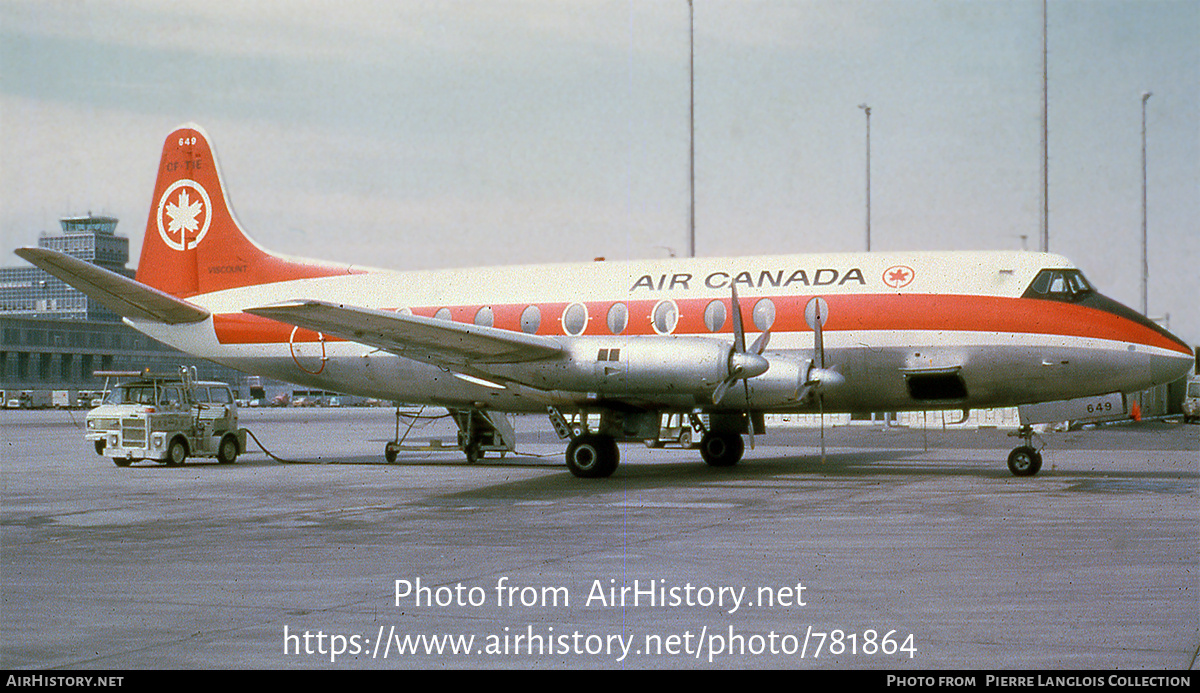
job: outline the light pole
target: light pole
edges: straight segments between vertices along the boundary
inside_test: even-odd
[[[694,13],[693,0],[688,0],[689,22],[689,198],[689,216],[688,257],[695,257],[695,154],[694,131]]]
[[[1148,99],[1152,96],[1152,92],[1147,91],[1142,94],[1141,100],[1142,110],[1141,142],[1142,146],[1141,166],[1142,178],[1142,217],[1141,222],[1142,268],[1141,284],[1142,294],[1142,311],[1144,316],[1148,316],[1148,294],[1147,290],[1148,278],[1147,235],[1147,157],[1146,134],[1146,106]]]
[[[1042,86],[1041,143],[1042,152],[1041,191],[1041,200],[1042,206],[1040,224],[1040,251],[1049,253],[1049,209],[1048,186],[1048,58],[1047,29],[1047,1],[1043,0],[1042,5]]]
[[[866,118],[866,251],[871,251],[871,186],[870,143],[870,122],[871,108],[865,103],[857,106],[865,112]]]

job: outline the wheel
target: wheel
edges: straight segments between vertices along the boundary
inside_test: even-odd
[[[115,458],[114,456],[113,460],[114,464],[119,467],[126,467],[130,466],[132,462],[132,458]]]
[[[389,442],[385,447],[385,458],[388,464],[394,464],[396,461],[398,453],[398,447],[395,443]]]
[[[221,439],[217,454],[217,459],[220,464],[230,464],[235,462],[239,452],[237,438],[230,434]]]
[[[105,441],[101,439],[96,439],[94,443],[95,450],[98,455],[103,455],[106,445]]]
[[[573,475],[582,478],[601,478],[611,476],[619,464],[619,450],[615,442],[611,437],[594,434],[587,434],[575,438],[568,446],[566,453],[567,466]]]
[[[1016,476],[1032,476],[1038,473],[1042,464],[1042,457],[1036,450],[1028,446],[1023,446],[1014,449],[1009,455],[1007,464],[1012,474]]]
[[[739,434],[718,434],[710,432],[703,437],[700,444],[701,456],[708,465],[719,467],[733,466],[740,460],[744,452],[744,442]]]
[[[186,442],[181,438],[174,438],[171,442],[168,448],[168,454],[165,461],[168,466],[178,466],[185,463],[188,452]]]
[[[463,449],[468,464],[475,464],[481,459],[483,455],[478,441],[473,441],[465,446]]]
[[[680,446],[684,449],[688,449],[692,447],[692,432],[685,428],[680,434],[678,441]]]
[[[662,447],[662,442],[656,439],[645,439],[644,442],[645,446],[650,449],[656,449]]]

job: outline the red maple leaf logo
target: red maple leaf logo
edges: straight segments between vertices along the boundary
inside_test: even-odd
[[[905,266],[893,266],[884,271],[883,276],[884,283],[893,288],[901,288],[911,283],[915,275],[914,271],[910,268]]]

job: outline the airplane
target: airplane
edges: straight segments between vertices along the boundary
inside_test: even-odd
[[[1183,341],[1145,317],[1098,292],[1072,263],[1061,255],[1030,252],[887,252],[707,257],[399,272],[288,256],[269,251],[251,240],[233,214],[210,139],[200,126],[186,123],[165,139],[136,277],[131,279],[50,249],[22,248],[15,253],[114,310],[132,327],[175,348],[239,370],[316,388],[394,401],[446,407],[454,416],[468,461],[479,459],[482,436],[502,426],[503,413],[545,413],[566,443],[566,466],[577,477],[609,477],[619,466],[618,442],[657,439],[663,415],[686,416],[700,436],[699,454],[710,466],[734,466],[764,427],[764,414],[952,410],[1019,406],[1022,444],[1008,456],[1013,475],[1035,476],[1043,461],[1032,440],[1035,411],[1046,421],[1125,415],[1125,395],[1179,379],[1193,368],[1194,353]],[[390,463],[398,451],[394,441],[384,448]]]

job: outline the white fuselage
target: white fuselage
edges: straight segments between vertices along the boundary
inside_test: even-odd
[[[1041,270],[1073,268],[1062,256],[1020,252],[931,252],[803,255],[616,262],[402,272],[348,268],[352,273],[229,289],[187,297],[213,314],[203,322],[182,325],[129,321],[134,327],[165,343],[237,369],[318,388],[392,400],[450,406],[481,406],[503,411],[543,411],[547,405],[584,406],[607,397],[665,411],[713,407],[706,393],[716,385],[700,378],[689,391],[653,387],[665,363],[701,339],[732,345],[731,288],[735,284],[749,339],[769,327],[768,372],[750,380],[750,408],[763,411],[816,410],[802,386],[806,367],[816,358],[814,332],[804,319],[804,307],[814,296],[826,299],[829,316],[823,331],[826,365],[842,374],[845,383],[825,393],[824,411],[871,411],[1004,406],[1142,389],[1177,376],[1192,355],[1145,325],[1081,305],[1022,297]],[[506,386],[461,377],[447,369],[244,313],[243,309],[299,299],[316,300],[446,319],[553,337],[568,348],[557,364],[480,366]],[[745,392],[739,385],[720,403],[723,408],[746,409]],[[609,365],[597,357],[620,347],[623,361]]]

